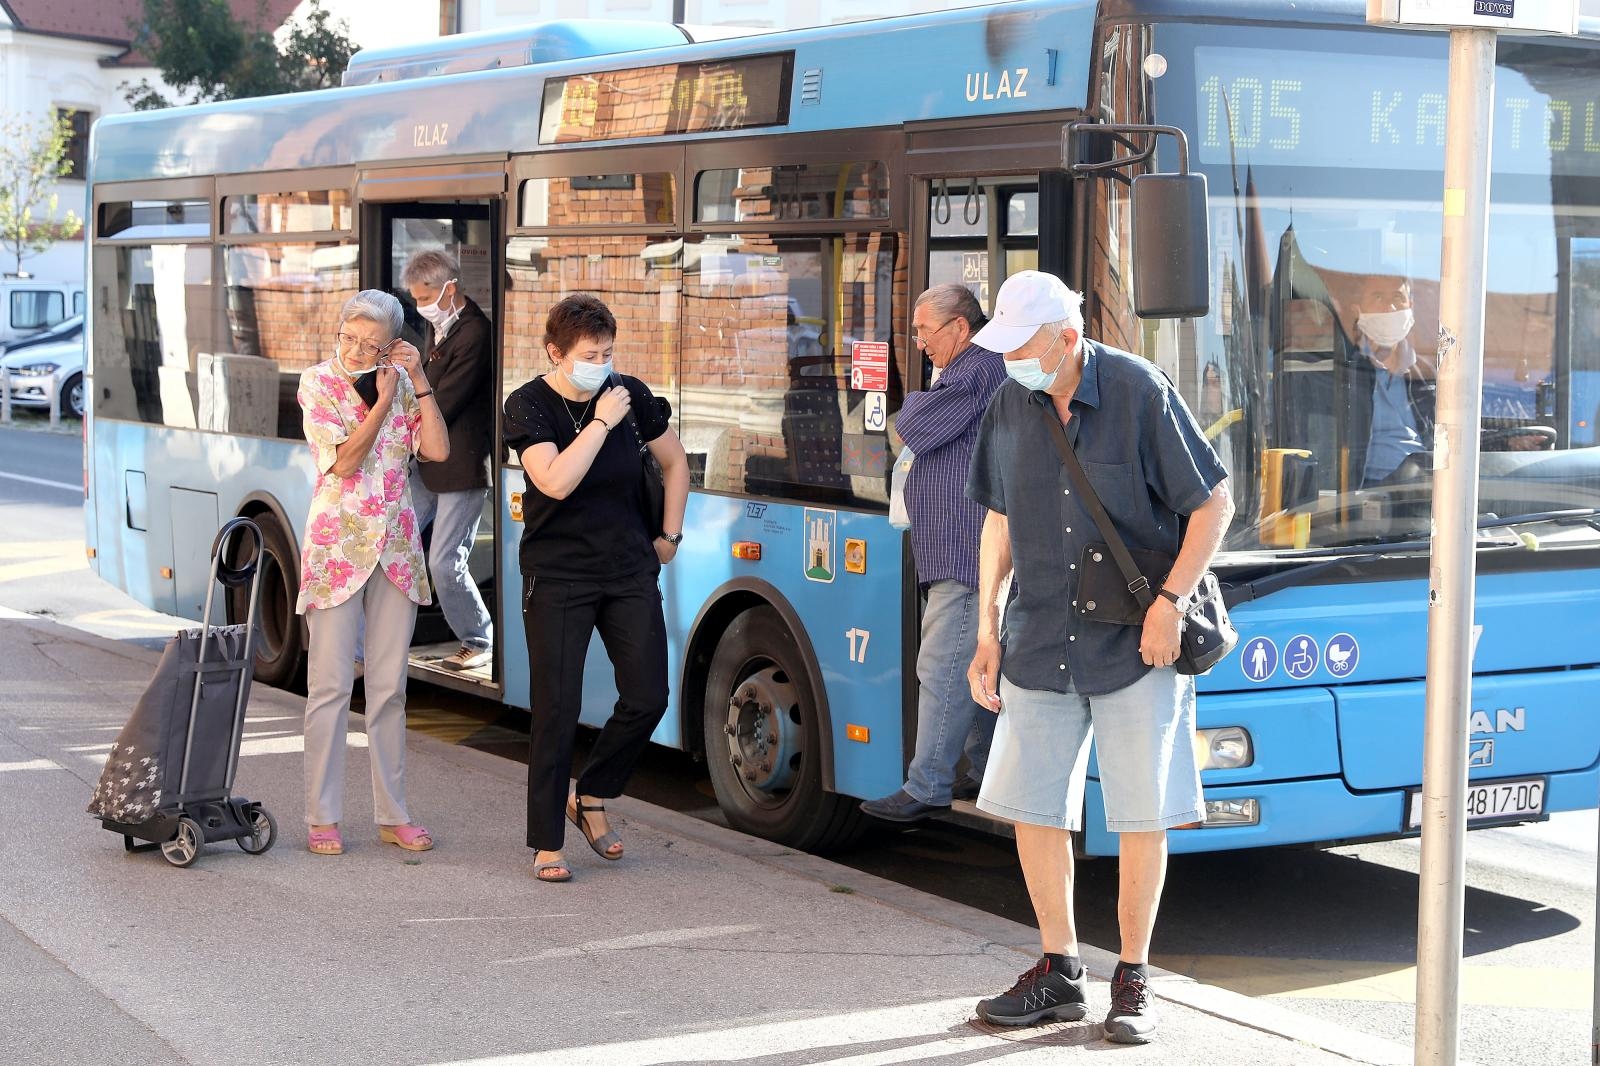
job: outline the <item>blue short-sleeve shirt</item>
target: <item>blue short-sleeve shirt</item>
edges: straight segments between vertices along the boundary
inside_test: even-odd
[[[967,485],[968,495],[985,508],[1007,515],[1016,591],[1004,619],[1002,673],[1012,684],[1028,689],[1100,695],[1134,684],[1149,670],[1138,654],[1142,629],[1079,618],[1074,610],[1080,558],[1085,545],[1105,540],[1080,501],[1057,452],[1046,418],[1058,418],[1048,397],[1008,380],[996,393],[980,426]],[[1228,474],[1168,377],[1148,360],[1085,339],[1083,376],[1072,400],[1066,430],[1087,476],[1129,548],[1178,555],[1181,518],[1202,506]]]

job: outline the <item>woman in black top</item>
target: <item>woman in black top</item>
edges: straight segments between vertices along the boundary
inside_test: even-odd
[[[658,582],[660,567],[674,558],[681,533],[689,480],[686,452],[669,425],[670,408],[637,379],[612,373],[611,356],[617,328],[613,313],[596,297],[579,293],[561,300],[549,313],[544,344],[555,369],[517,389],[505,403],[505,444],[518,456],[527,476],[520,558],[523,575],[523,611],[530,666],[532,724],[529,769],[527,845],[537,850],[535,876],[544,881],[570,881],[572,868],[563,860],[564,816],[579,828],[597,855],[621,859],[623,846],[607,823],[602,800],[620,795],[669,702],[665,626]],[[619,697],[572,795],[569,786],[575,732],[581,710],[583,666],[592,634],[597,628],[613,666]],[[652,540],[642,509],[640,440],[645,443],[662,467],[665,485],[664,535]]]

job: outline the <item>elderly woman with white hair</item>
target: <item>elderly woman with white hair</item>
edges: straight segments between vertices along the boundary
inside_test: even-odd
[[[413,823],[407,811],[402,777],[405,751],[405,689],[409,649],[418,605],[430,602],[430,588],[408,483],[409,460],[444,461],[450,452],[446,426],[425,377],[417,349],[397,337],[404,319],[400,302],[386,291],[362,290],[344,305],[331,358],[307,369],[301,376],[298,397],[317,474],[302,550],[302,570],[297,611],[306,615],[309,638],[305,747],[306,816],[310,851],[335,856],[344,850],[338,824],[342,816],[345,734],[354,674],[354,659],[364,618],[366,728],[379,839],[413,852],[433,846],[428,830]]]

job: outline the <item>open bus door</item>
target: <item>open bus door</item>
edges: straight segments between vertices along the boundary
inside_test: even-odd
[[[499,382],[502,327],[500,280],[503,274],[505,169],[503,160],[363,172],[358,186],[362,232],[361,287],[388,290],[400,300],[407,316],[401,335],[416,346],[427,363],[431,335],[402,279],[404,265],[413,254],[430,248],[444,251],[460,264],[459,290],[490,318],[493,364],[489,380]],[[500,528],[497,450],[491,447],[490,482],[469,560],[470,572],[494,626],[495,644],[489,663],[469,670],[451,669],[443,661],[462,645],[441,612],[437,592],[432,605],[419,610],[411,651],[411,676],[467,691],[500,694],[503,690],[502,650],[500,645],[501,569],[497,563]],[[500,440],[498,392],[493,387],[484,395],[481,416],[490,420],[492,441]],[[431,543],[431,527],[423,527],[424,546]]]

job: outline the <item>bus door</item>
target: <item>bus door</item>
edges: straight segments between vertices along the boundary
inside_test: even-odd
[[[405,264],[413,254],[431,249],[444,251],[460,265],[458,283],[461,294],[479,307],[491,322],[490,371],[479,411],[455,413],[454,418],[473,416],[488,420],[492,442],[500,440],[498,390],[502,314],[499,279],[502,272],[504,167],[498,163],[481,167],[487,174],[460,173],[458,168],[414,168],[394,174],[362,174],[362,287],[388,290],[399,299],[406,313],[402,336],[420,349],[425,363],[430,355],[432,334],[402,278]],[[469,571],[493,626],[494,651],[489,661],[464,670],[448,660],[463,644],[441,609],[437,575],[430,574],[435,588],[432,605],[419,609],[410,660],[412,676],[468,691],[499,692],[503,689],[502,652],[498,621],[501,576],[496,547],[500,533],[497,446],[491,445],[489,468],[491,480],[469,556]],[[424,548],[431,548],[433,525],[422,515]],[[406,192],[427,198],[387,201],[386,196]],[[413,486],[420,475],[413,469]]]
[[[1006,278],[1026,269],[1047,269],[1074,283],[1067,271],[1066,177],[1058,170],[1061,160],[1061,123],[1047,123],[913,133],[906,158],[912,179],[912,299],[933,286],[954,283],[971,289],[986,312],[992,311],[995,295]],[[908,661],[915,661],[922,605],[916,582],[907,581],[906,617],[919,623],[905,625]],[[905,755],[908,761],[915,748],[917,701],[913,691],[904,702]],[[912,365],[908,389],[930,387],[934,368],[921,350]],[[991,168],[1001,159],[1009,169],[997,172]],[[907,336],[911,333],[908,304]]]

